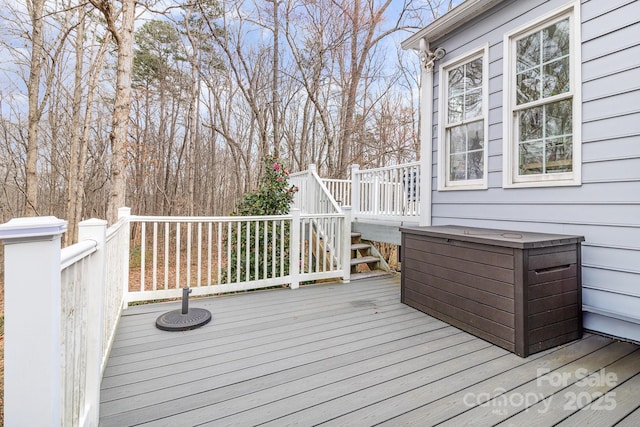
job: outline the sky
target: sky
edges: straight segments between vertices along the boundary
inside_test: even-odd
[[[11,14],[12,9],[22,15],[22,19],[26,19],[26,6],[22,1],[6,0],[0,0],[0,41],[3,41],[0,45],[0,105],[2,116],[6,118],[18,111],[26,111],[27,100],[25,87],[23,79],[20,75],[20,66],[15,63],[15,51],[11,52],[6,46],[11,46],[26,58],[28,57],[28,47],[10,33],[10,29],[14,24],[16,20]],[[391,52],[395,51],[401,42],[412,34],[415,30],[400,31],[388,37],[383,47]],[[405,0],[393,0],[385,14],[389,24],[394,23],[405,4]],[[423,10],[420,16],[423,21],[420,25],[427,25],[431,19],[429,12],[427,0],[406,0],[413,8]],[[137,23],[138,27],[150,19],[159,19],[152,13],[141,9]],[[438,5],[441,14],[445,13],[449,1],[437,0],[431,0],[432,4]],[[154,5],[155,10],[160,10],[174,3],[170,0],[161,0]],[[464,0],[454,0],[454,6],[462,2]],[[265,33],[263,37],[272,37]]]

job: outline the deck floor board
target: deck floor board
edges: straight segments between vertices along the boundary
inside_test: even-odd
[[[640,425],[640,405],[636,399],[640,388],[640,351],[637,346],[590,334],[579,340],[523,359],[400,303],[399,278],[381,276],[343,284],[333,283],[301,287],[297,290],[282,289],[191,300],[192,306],[210,309],[214,320],[198,330],[174,333],[156,330],[154,323],[159,314],[181,307],[179,302],[136,306],[124,311],[101,386],[101,426],[154,425],[318,425],[425,425],[473,423],[477,425],[518,424],[531,421],[532,412],[538,425],[587,423],[598,419],[598,425]],[[616,382],[605,387],[580,384],[575,377],[557,386],[539,378],[542,368],[557,376],[586,372],[594,377],[600,372],[615,372]],[[497,407],[497,399],[534,393],[542,398],[528,406]],[[566,410],[569,393],[588,394],[594,402],[583,400],[574,410]],[[603,392],[602,401],[616,401],[615,409],[599,410],[597,399]],[[543,416],[537,416],[539,409],[549,408]]]

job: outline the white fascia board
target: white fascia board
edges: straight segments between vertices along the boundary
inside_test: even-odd
[[[419,44],[421,39],[434,40],[455,29],[474,18],[480,13],[485,10],[505,0],[465,0],[459,5],[421,30],[420,30],[401,43],[401,48],[405,50],[411,49],[415,50],[419,49]]]

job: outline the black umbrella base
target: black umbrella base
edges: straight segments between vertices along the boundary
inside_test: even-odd
[[[186,314],[183,314],[181,309],[171,311],[163,314],[156,319],[156,328],[167,331],[182,331],[194,329],[204,325],[210,322],[212,317],[210,312],[206,309],[194,308],[189,308]]]

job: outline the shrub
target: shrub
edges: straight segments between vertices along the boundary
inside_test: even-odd
[[[260,227],[257,231],[252,223],[248,231],[247,223],[243,223],[240,228],[233,227],[231,235],[231,270],[223,272],[223,279],[225,283],[233,282],[239,274],[242,281],[247,277],[251,280],[257,280],[273,277],[273,267],[278,275],[281,261],[284,265],[284,276],[289,273],[289,255],[290,227],[289,223],[267,222],[260,223]],[[267,157],[264,161],[263,175],[256,191],[245,194],[236,206],[232,216],[261,216],[284,215],[289,213],[297,187],[288,184],[288,171],[273,157]],[[255,247],[259,248],[256,261]],[[266,254],[263,249],[266,245],[267,249]],[[264,272],[266,266],[266,276]]]

